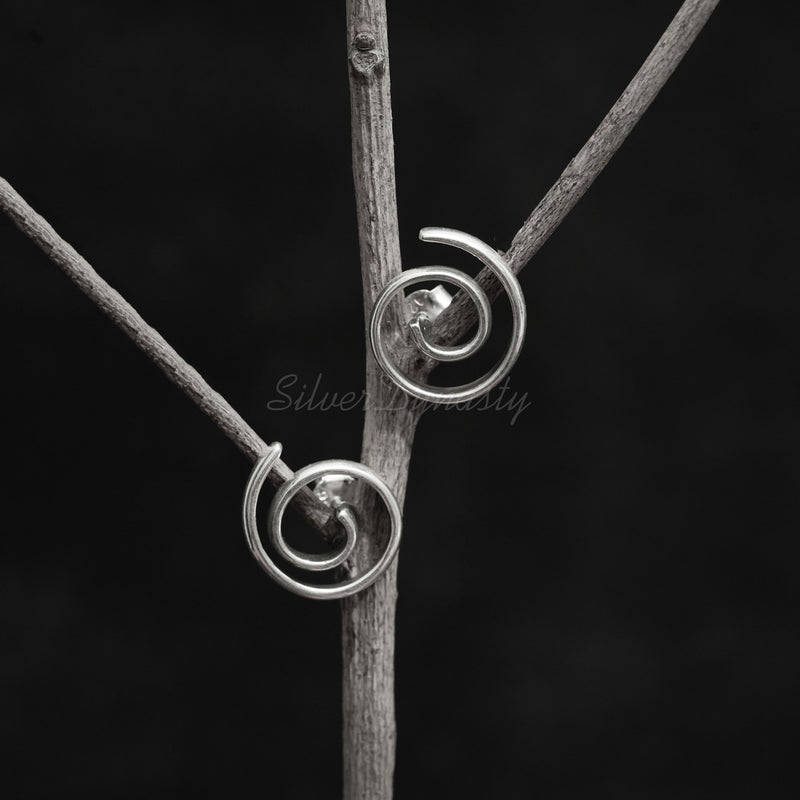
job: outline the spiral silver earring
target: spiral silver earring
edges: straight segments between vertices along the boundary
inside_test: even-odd
[[[245,535],[252,554],[261,567],[279,584],[293,593],[314,599],[338,599],[352,595],[371,585],[390,565],[398,550],[402,529],[402,517],[400,507],[388,486],[375,472],[360,463],[344,460],[327,460],[312,464],[296,472],[294,477],[279,488],[270,506],[268,514],[268,534],[273,547],[290,564],[309,571],[329,570],[344,563],[354,549],[359,530],[356,510],[344,498],[344,493],[335,487],[347,484],[354,480],[361,480],[371,485],[382,499],[389,513],[390,531],[387,545],[379,559],[371,568],[356,577],[335,584],[318,585],[301,582],[284,572],[265,550],[260,537],[256,520],[256,510],[260,491],[269,473],[280,455],[283,446],[278,442],[273,442],[269,453],[259,459],[253,467],[245,489],[242,512]],[[316,478],[318,497],[332,508],[336,518],[345,530],[345,542],[337,552],[322,555],[303,553],[289,546],[284,539],[281,527],[284,512],[296,492]]]
[[[408,285],[426,280],[442,280],[456,285],[467,293],[475,304],[478,314],[478,329],[472,340],[463,345],[447,347],[435,346],[426,339],[426,332],[437,315],[449,304],[450,296],[440,285],[429,291],[422,289],[406,298],[417,305],[409,324],[416,345],[425,355],[440,361],[462,360],[475,352],[483,345],[491,330],[491,307],[487,296],[474,280],[461,271],[446,267],[425,267],[406,270],[386,285],[374,304],[370,325],[370,340],[373,353],[379,365],[395,383],[412,396],[429,402],[450,404],[468,401],[479,397],[501,382],[516,362],[524,341],[527,317],[523,294],[516,277],[505,261],[494,249],[475,237],[463,232],[446,228],[423,228],[418,236],[422,241],[446,244],[459,248],[476,257],[494,272],[508,295],[511,304],[513,328],[510,345],[505,354],[492,370],[482,377],[462,385],[451,387],[435,387],[417,382],[400,372],[391,359],[381,333],[383,317],[394,296]]]

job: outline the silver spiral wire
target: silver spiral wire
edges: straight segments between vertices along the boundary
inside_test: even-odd
[[[262,569],[280,585],[293,593],[313,599],[337,599],[353,595],[372,584],[388,567],[396,555],[402,531],[402,514],[396,499],[387,484],[372,470],[360,463],[344,460],[328,460],[314,463],[296,472],[294,477],[279,488],[270,506],[267,517],[269,538],[276,551],[290,564],[312,572],[329,570],[344,563],[353,552],[359,531],[356,511],[349,503],[334,501],[332,505],[335,517],[345,530],[345,541],[338,551],[323,555],[303,553],[286,544],[282,531],[283,514],[295,494],[304,486],[314,480],[333,474],[346,476],[366,482],[376,491],[383,501],[389,514],[390,529],[388,542],[378,561],[366,571],[350,579],[332,584],[320,585],[305,583],[287,574],[270,556],[264,548],[257,525],[256,514],[260,491],[269,473],[280,455],[283,446],[277,441],[270,445],[270,452],[258,459],[251,472],[245,490],[242,508],[243,525],[247,542],[252,554]]]
[[[446,244],[461,249],[477,258],[495,274],[509,297],[512,314],[512,330],[511,341],[505,354],[491,371],[481,377],[468,383],[452,387],[435,387],[413,380],[399,370],[392,360],[382,336],[381,326],[386,311],[395,296],[408,285],[426,280],[442,280],[456,285],[467,293],[475,304],[478,314],[478,330],[470,342],[457,346],[437,346],[428,341],[425,334],[433,320],[424,312],[414,314],[409,324],[415,344],[423,354],[440,361],[452,361],[464,359],[474,353],[483,345],[491,329],[491,306],[485,293],[473,279],[461,271],[446,267],[422,267],[404,271],[386,285],[377,299],[372,311],[369,333],[372,350],[377,362],[388,376],[405,391],[416,398],[435,403],[452,404],[471,400],[483,395],[503,380],[516,362],[524,341],[527,319],[524,297],[518,281],[506,262],[493,248],[470,234],[447,228],[423,228],[418,236],[422,241]]]

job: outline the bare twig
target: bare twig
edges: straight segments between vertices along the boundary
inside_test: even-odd
[[[637,73],[595,131],[534,210],[517,233],[505,255],[514,273],[519,273],[543,245],[592,184],[628,136],[685,55],[718,4],[719,0],[686,0]],[[458,293],[449,308],[441,314],[431,332],[431,338],[441,343],[453,343],[467,333],[477,320],[475,308],[462,291]],[[490,270],[484,268],[475,279],[493,301],[500,293],[500,286]],[[417,366],[423,374],[436,364],[419,359]]]
[[[401,270],[396,201],[386,13],[385,0],[347,0],[347,27],[350,80],[353,161],[366,324],[379,291]],[[343,636],[344,800],[390,800],[395,760],[394,653],[397,560],[371,588],[342,602]],[[367,347],[366,389],[367,399],[361,459],[385,479],[402,505],[404,499],[412,442],[420,411],[408,404],[392,410],[394,390],[381,376],[381,372]],[[359,568],[372,561],[385,531],[386,515],[364,496],[361,505],[362,528],[371,535],[369,544],[359,556]],[[402,330],[395,315],[389,330]],[[399,303],[389,313],[400,315]]]
[[[68,243],[62,239],[45,219],[32,209],[7,181],[0,177],[0,208],[10,217],[17,227],[42,249],[89,298],[154,362],[174,384],[183,391],[207,414],[247,457],[254,461],[270,449],[222,395],[211,388],[198,371],[180,357],[159,332],[149,326],[128,301],[99,276],[89,263]],[[321,504],[309,490],[298,494],[295,508],[328,539],[335,535],[336,525],[330,521],[330,510]],[[283,461],[278,460],[269,476],[270,482],[276,487],[292,478],[294,473]]]

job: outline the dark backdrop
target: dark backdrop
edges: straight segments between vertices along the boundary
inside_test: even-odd
[[[408,491],[398,619],[398,797],[690,798],[795,796],[793,731],[800,720],[797,686],[798,360],[797,177],[796,4],[723,3],[680,68],[605,173],[522,275],[531,325],[510,386],[532,404],[511,424],[511,412],[430,412],[419,427]],[[0,222],[4,426],[3,533],[0,546],[0,772],[15,797],[42,798],[80,791],[86,796],[336,798],[341,787],[339,608],[288,595],[258,571],[240,531],[239,506],[250,463],[4,218]],[[269,411],[278,379],[289,372],[327,392],[361,391],[364,346],[350,153],[343,3],[137,3],[5,1],[0,7],[0,171],[269,441],[280,438],[289,464],[359,456],[361,412]],[[423,225],[455,226],[502,248],[621,92],[679,6],[678,0],[495,4],[408,0],[389,6],[400,221],[405,265],[472,263],[415,239]]]

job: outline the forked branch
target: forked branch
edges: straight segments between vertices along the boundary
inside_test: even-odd
[[[397,226],[385,0],[347,0],[347,27],[352,115],[353,153],[365,311],[369,318],[377,294],[401,268]],[[345,800],[391,800],[395,745],[393,674],[396,562],[371,588],[343,602]],[[637,74],[588,141],[531,214],[513,240],[506,255],[514,272],[519,272],[538,251],[608,163],[682,59],[720,0],[686,0]],[[0,177],[0,207],[168,376],[202,408],[252,461],[269,448],[231,406],[114,290]],[[391,395],[368,349],[366,374],[367,404],[361,460],[381,475],[403,503],[414,432],[419,412],[414,404],[391,410]],[[459,295],[438,319],[433,332],[438,341],[451,344],[465,334],[475,322],[474,308]],[[298,495],[299,511],[321,531],[330,515],[308,491]],[[377,508],[366,508],[362,520],[363,529],[379,535],[384,522]],[[292,471],[280,460],[270,475],[271,483],[280,484],[292,477]],[[492,298],[498,287],[486,269],[477,280]],[[434,364],[418,358],[417,374],[428,373]],[[401,346],[397,357],[406,363],[413,348]],[[369,558],[369,541],[358,558]]]

